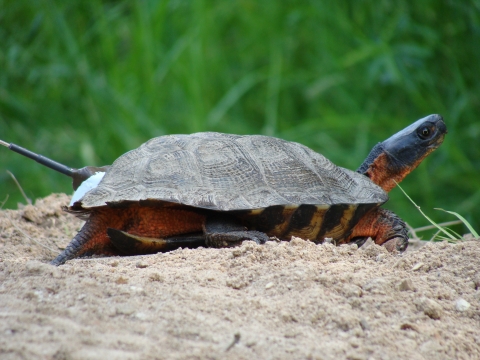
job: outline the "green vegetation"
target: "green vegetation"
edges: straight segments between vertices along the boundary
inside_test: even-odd
[[[418,206],[404,190],[401,186],[397,184],[398,187],[404,194],[423,216],[427,221],[431,223],[433,227],[439,229],[430,240],[437,240],[437,239],[441,241],[445,240],[454,242],[458,242],[462,239],[462,235],[457,233],[446,227],[447,222],[443,224],[438,224],[429,217],[422,211],[420,206]],[[461,223],[470,231],[469,235],[473,236],[475,238],[479,238],[479,235],[468,221],[462,216],[460,214],[442,209],[436,208],[436,210],[440,210],[455,216],[459,219],[458,222],[449,222],[452,223]],[[413,230],[419,232],[418,228]]]
[[[436,222],[451,220],[451,215],[432,209],[440,207],[462,214],[476,229],[480,229],[480,120],[480,0],[411,2],[371,1],[213,1],[209,0],[133,1],[51,1],[0,0],[0,139],[13,142],[73,167],[108,164],[123,153],[158,135],[210,130],[242,134],[266,134],[300,142],[322,153],[339,165],[356,170],[371,147],[419,118],[432,113],[444,115],[449,132],[443,145],[401,184],[408,193]],[[17,201],[24,202],[20,192],[6,170],[12,171],[29,197],[36,198],[55,192],[72,192],[69,179],[1,147],[0,152],[0,205],[9,194],[4,207],[16,207]],[[387,205],[413,226],[425,225],[425,221],[400,191],[395,188]],[[458,227],[456,232],[463,233],[468,229]]]

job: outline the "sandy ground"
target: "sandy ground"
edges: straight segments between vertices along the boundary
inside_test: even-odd
[[[82,222],[60,210],[70,199],[65,195],[52,195],[20,210],[0,211],[0,359],[289,359],[480,359],[480,241],[464,241],[457,244],[431,243],[401,255],[392,255],[380,246],[372,245],[360,249],[350,246],[317,245],[297,238],[288,242],[270,242],[262,246],[247,241],[239,248],[219,249],[181,249],[168,253],[145,256],[100,258],[73,260],[57,268],[48,264],[81,227]]]

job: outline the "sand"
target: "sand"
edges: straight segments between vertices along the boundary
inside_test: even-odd
[[[57,268],[48,264],[82,226],[82,221],[60,210],[70,200],[66,194],[54,194],[22,209],[0,211],[0,359],[360,359],[480,359],[480,241],[440,242],[413,247],[402,255],[393,255],[373,243],[359,249],[354,246],[317,245],[299,238],[288,242],[270,242],[260,246],[248,240],[237,248],[217,249],[179,249],[171,252],[145,256],[74,259]]]

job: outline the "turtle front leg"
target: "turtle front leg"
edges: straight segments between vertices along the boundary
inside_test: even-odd
[[[205,235],[205,241],[207,246],[220,248],[221,247],[231,247],[239,245],[245,240],[250,240],[254,241],[258,244],[263,244],[270,239],[264,232],[248,230],[235,219],[231,217],[219,215],[218,214],[207,217],[203,230]]]
[[[370,237],[374,240],[376,244],[385,246],[389,252],[394,252],[396,251],[401,252],[405,251],[408,246],[408,231],[403,220],[391,211],[381,208],[376,208],[366,214],[360,220],[354,228],[350,236],[348,237],[346,242],[356,243],[360,246]]]

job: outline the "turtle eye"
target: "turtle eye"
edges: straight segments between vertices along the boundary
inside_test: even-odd
[[[421,139],[425,140],[429,138],[433,132],[434,132],[432,127],[424,126],[421,127],[417,129],[417,134]]]

